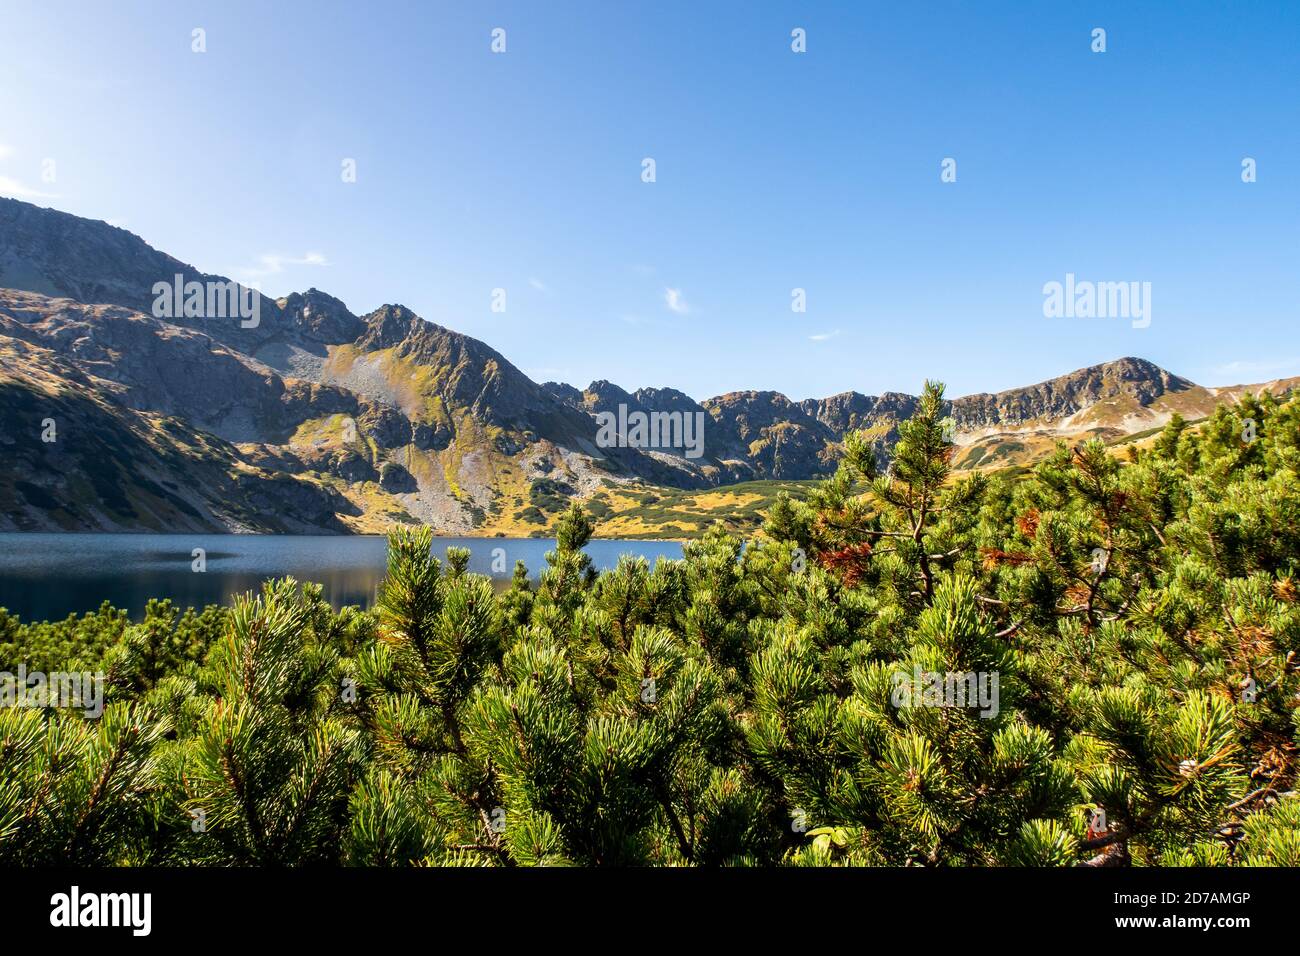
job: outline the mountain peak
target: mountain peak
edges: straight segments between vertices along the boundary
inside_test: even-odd
[[[362,350],[369,351],[395,347],[406,341],[420,327],[415,324],[424,322],[415,312],[400,304],[385,304],[362,318],[364,329],[357,343]]]
[[[202,277],[195,268],[153,248],[132,233],[102,222],[12,199],[0,198],[0,286],[89,303],[111,304],[148,312],[153,301],[152,286],[157,281],[170,281],[178,273],[189,279]]]
[[[286,321],[294,324],[307,336],[326,344],[343,344],[353,342],[365,332],[366,324],[352,313],[342,301],[313,287],[302,293],[292,293],[275,301]]]
[[[797,402],[774,390],[737,390],[700,402],[671,387],[645,387],[631,391],[599,378],[582,390],[558,382],[538,386],[487,343],[428,321],[403,304],[388,303],[359,318],[340,300],[314,287],[261,303],[260,323],[253,326],[192,316],[155,317],[152,289],[158,281],[221,281],[153,248],[126,230],[13,200],[0,200],[0,291],[0,309],[0,366],[25,396],[57,387],[72,395],[92,391],[111,408],[115,428],[158,436],[146,416],[170,416],[227,443],[222,471],[259,468],[269,496],[299,508],[303,525],[334,529],[343,515],[370,529],[401,515],[462,533],[492,520],[536,522],[527,512],[533,483],[544,476],[584,497],[613,482],[640,480],[683,487],[726,484],[751,478],[808,479],[832,473],[847,432],[863,430],[882,461],[919,400],[900,391],[871,395],[853,391]],[[1037,460],[1062,439],[1117,438],[1159,426],[1177,412],[1190,419],[1211,413],[1222,390],[1204,390],[1143,358],[1126,356],[1022,387],[950,399],[946,408],[957,424],[957,468],[995,468]],[[688,457],[672,440],[644,447],[602,446],[596,415],[621,407],[703,425],[702,457]],[[213,483],[205,497],[218,524],[225,492]]]
[[[1172,374],[1149,360],[1128,356],[1107,362],[1085,367],[1032,385],[1003,390],[995,394],[978,393],[955,400],[960,403],[992,399],[1000,401],[1012,400],[1029,395],[1050,396],[1059,400],[1082,405],[1123,394],[1131,396],[1144,403],[1169,391],[1182,391],[1196,386],[1191,381]]]

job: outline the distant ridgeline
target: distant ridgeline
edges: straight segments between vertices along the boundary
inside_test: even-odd
[[[755,482],[800,482],[833,474],[849,432],[861,432],[882,466],[918,399],[902,393],[844,394],[795,402],[771,390],[734,392],[699,401],[671,388],[624,389],[602,380],[580,390],[564,383],[535,383],[491,347],[390,304],[358,317],[337,299],[314,289],[273,300],[223,277],[203,274],[119,228],[10,199],[0,199],[0,442],[8,451],[0,468],[0,530],[382,532],[397,524],[425,524],[447,534],[546,535],[570,499],[615,511],[656,488],[697,494],[670,523],[686,537],[698,532],[694,518],[726,510],[710,491]],[[1124,358],[1026,387],[946,402],[957,469],[998,469],[1040,461],[1060,439],[1118,441],[1161,426],[1176,413],[1195,421],[1247,389],[1205,389],[1140,359]],[[1281,393],[1290,382],[1254,386]]]

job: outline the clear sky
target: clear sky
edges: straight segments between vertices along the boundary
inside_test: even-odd
[[[1019,386],[1122,355],[1140,355],[1204,384],[1226,384],[1300,373],[1300,2],[763,3],[759,2],[277,3],[5,2],[0,17],[0,193],[115,223],[204,270],[258,283],[273,296],[316,285],[362,314],[388,301],[492,344],[533,378],[677,387],[699,398],[739,388],[777,389],[796,399],[844,391],[918,390],[925,376],[946,380],[950,395]],[[1069,273],[1090,281],[1150,281],[1152,323],[1043,317],[1043,285]],[[939,181],[943,158],[957,160],[957,182]],[[806,289],[807,312],[791,311],[791,289]],[[1242,183],[1242,158],[1257,161],[1257,182]],[[1093,27],[1106,29],[1106,53],[1091,52]],[[807,53],[790,50],[794,28],[806,29]],[[495,27],[506,30],[506,53],[489,49]],[[492,312],[492,289],[506,289],[506,312]],[[343,159],[356,159],[356,183],[342,182]],[[206,30],[206,53],[192,52],[194,27]],[[642,182],[643,158],[656,160],[656,182]]]

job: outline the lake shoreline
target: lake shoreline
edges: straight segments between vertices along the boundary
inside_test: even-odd
[[[103,531],[68,531],[60,529],[36,531],[0,531],[0,540],[7,536],[38,536],[47,535],[109,537],[118,536],[135,537],[144,536],[167,537],[204,536],[228,536],[242,538],[300,538],[346,540],[361,538],[387,538],[385,533],[289,533],[222,531],[184,531],[180,532],[141,530]],[[538,536],[516,537],[500,534],[483,536],[473,535],[456,535],[433,531],[434,540],[517,541],[555,541],[554,536]],[[677,537],[631,538],[603,536],[597,533],[592,536],[592,541],[614,541],[632,543],[672,543],[683,544],[701,539],[697,537]]]
[[[213,534],[205,533],[1,532],[0,537],[0,606],[24,621],[53,621],[98,609],[105,601],[138,619],[150,599],[170,599],[176,606],[200,609],[212,604],[229,605],[236,595],[258,591],[266,581],[286,577],[320,584],[330,605],[371,607],[387,565],[387,537],[382,535]],[[466,548],[470,553],[468,571],[489,577],[497,588],[507,588],[520,561],[533,581],[547,568],[546,555],[556,549],[555,538],[525,538],[442,536],[433,538],[433,551],[439,559],[447,548]],[[662,559],[681,559],[685,543],[677,541],[603,538],[590,540],[584,549],[597,570],[613,569],[624,556],[642,557],[652,565]]]

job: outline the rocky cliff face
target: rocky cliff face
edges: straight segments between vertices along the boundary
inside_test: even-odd
[[[124,229],[0,198],[0,444],[8,453],[0,473],[0,528],[377,531],[396,521],[425,521],[446,532],[542,531],[568,496],[588,497],[610,482],[643,482],[700,489],[754,478],[807,479],[830,473],[847,432],[865,430],[883,458],[917,401],[912,395],[847,393],[797,402],[771,391],[737,392],[699,401],[671,388],[625,389],[603,380],[580,390],[564,383],[535,384],[493,348],[390,303],[360,317],[339,300],[314,288],[273,301],[258,296],[259,323],[247,328],[235,317],[156,313],[153,286],[160,281],[226,282],[154,249]],[[1142,359],[1125,358],[1022,388],[952,400],[961,467],[993,467],[1030,461],[1060,437],[1121,435],[1162,423],[1175,411],[1204,414],[1217,396]],[[601,440],[600,416],[620,413],[704,423],[700,454],[677,445],[626,447]],[[56,422],[58,441],[41,441],[45,421]]]
[[[1203,389],[1142,359],[1129,357],[1086,368],[1036,384],[992,394],[982,393],[952,399],[946,406],[955,423],[957,444],[966,445],[1004,435],[1004,444],[1024,435],[1048,438],[1084,433],[1090,424],[1107,438],[1139,429],[1123,427],[1126,420],[1157,424],[1167,420],[1180,393],[1205,393]],[[849,431],[864,430],[877,442],[883,455],[897,438],[897,425],[916,412],[917,396],[891,392],[876,396],[847,392],[824,399],[811,399],[800,403],[800,408],[840,438]],[[1090,420],[1087,412],[1098,412]]]
[[[27,290],[54,297],[64,297],[87,303],[109,303],[147,312],[154,298],[151,291],[154,282],[180,274],[188,278],[203,278],[195,268],[154,249],[126,230],[15,200],[0,198],[0,287]]]
[[[55,351],[27,340],[0,338],[0,516],[0,531],[64,530],[249,531],[294,533],[347,532],[346,519],[359,513],[349,500],[325,484],[251,462],[238,447],[177,417],[142,411],[123,402],[113,383],[82,370]]]
[[[904,420],[914,413],[917,403],[915,396],[890,392],[877,397],[854,392],[845,392],[822,399],[809,399],[801,402],[800,406],[804,413],[820,422],[838,436],[853,430],[870,429],[883,422],[893,422]]]
[[[477,422],[512,433],[561,442],[587,436],[593,431],[589,421],[526,377],[502,355],[480,341],[426,321],[401,305],[386,305],[364,317],[364,331],[356,340],[354,366],[376,367],[377,363],[409,368],[419,383],[419,389],[407,396],[409,404],[425,404],[435,399],[446,408],[466,410]]]
[[[150,315],[157,297],[153,289],[158,282],[174,283],[178,274],[184,282],[230,283],[225,277],[210,275],[153,248],[137,236],[121,228],[15,200],[0,198],[0,288],[23,290],[89,304],[112,304]],[[193,328],[248,352],[285,332],[277,303],[251,289],[249,295],[256,298],[259,323],[255,328],[243,328],[238,320],[177,316],[172,324]]]
[[[386,305],[360,318],[334,297],[313,288],[274,301],[258,296],[258,324],[246,328],[239,317],[163,313],[155,307],[156,282],[228,283],[158,251],[124,230],[6,199],[0,203],[0,378],[14,407],[30,400],[85,420],[91,409],[63,402],[75,393],[90,392],[102,428],[123,438],[144,426],[129,412],[180,422],[219,443],[228,468],[241,472],[243,495],[265,501],[256,484],[318,491],[335,506],[318,511],[281,508],[295,528],[378,530],[392,521],[425,521],[451,533],[502,525],[529,532],[550,518],[533,503],[538,482],[588,495],[603,481],[641,479],[703,487],[713,480],[702,471],[637,448],[600,448],[592,414],[530,381],[502,355],[480,341],[425,321],[401,305]],[[48,486],[46,517],[38,519],[29,500],[16,493],[0,527],[122,528],[151,527],[256,527],[213,500],[182,521],[162,504],[125,511],[54,508],[64,486],[48,467],[23,487]],[[41,457],[49,466],[81,467],[77,448]],[[20,428],[13,441],[29,440],[35,432]],[[17,488],[11,475],[0,478],[0,487]],[[175,448],[175,462],[190,452]]]
[[[1106,400],[1120,399],[1140,407],[1148,407],[1156,400],[1168,394],[1186,391],[1195,387],[1193,383],[1174,375],[1143,359],[1127,357],[1111,362],[1083,369],[1031,386],[1013,389],[992,395],[984,393],[964,397],[952,402],[952,413],[959,429],[972,430],[1059,421]]]
[[[833,468],[835,444],[839,436],[780,393],[768,391],[746,391],[729,393],[703,402],[714,423],[721,455],[732,460],[747,462],[758,476],[785,479],[807,478],[826,473]]]

